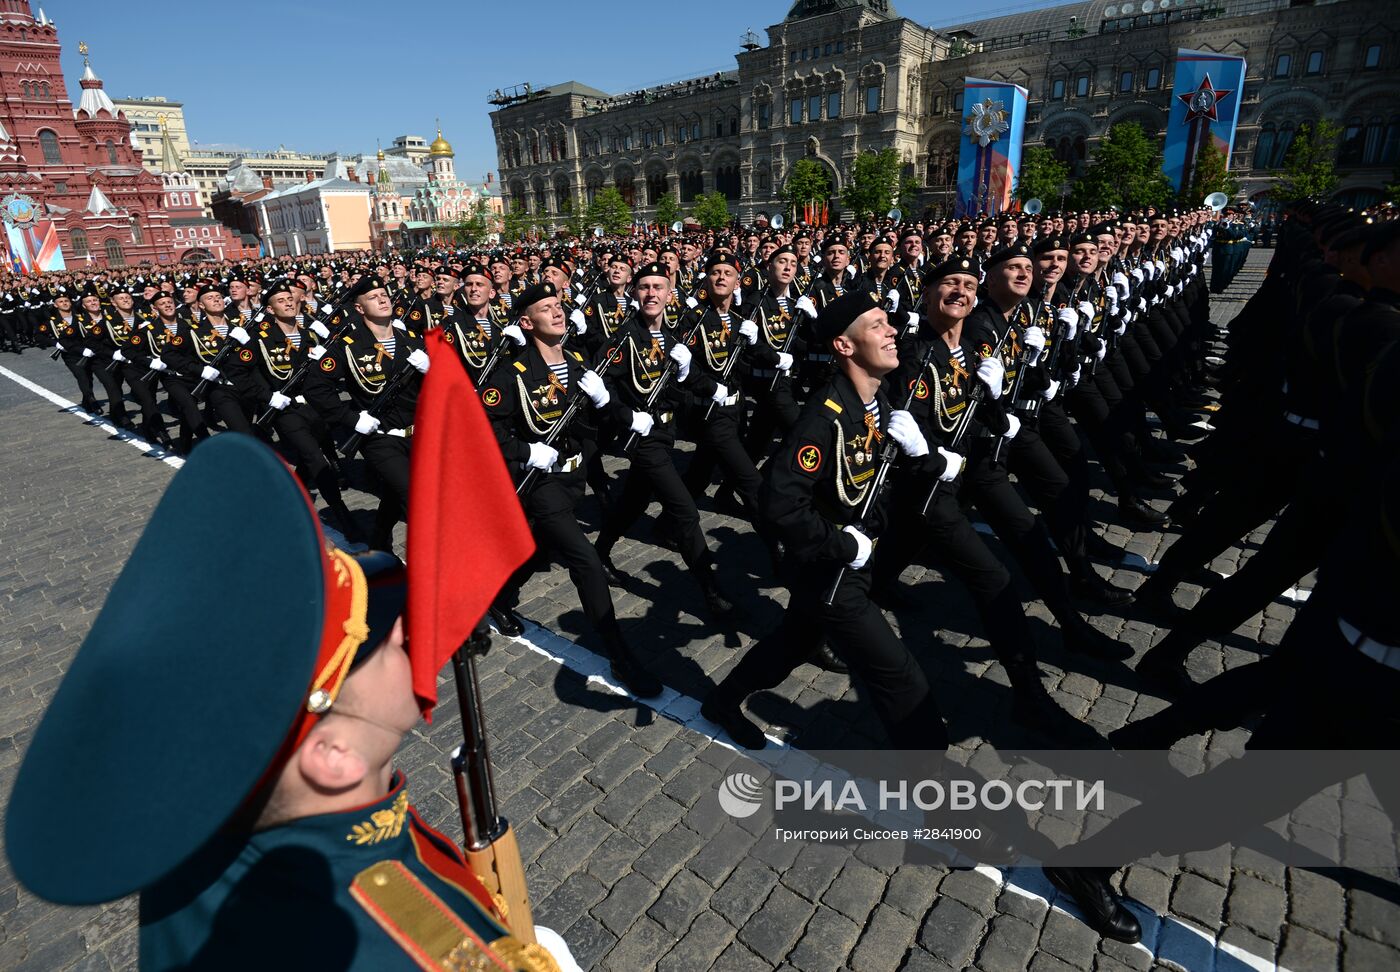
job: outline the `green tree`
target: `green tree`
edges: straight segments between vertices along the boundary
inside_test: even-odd
[[[900,172],[899,154],[891,147],[878,152],[864,151],[857,156],[851,167],[849,182],[842,195],[842,202],[858,219],[884,215],[891,207],[898,188]]]
[[[914,176],[906,176],[900,184],[896,204],[905,215],[905,220],[913,220],[918,203],[918,196],[922,191],[922,187]]]
[[[535,226],[535,219],[531,214],[522,209],[512,208],[505,213],[502,223],[502,240],[506,242],[517,242],[529,235]]]
[[[656,205],[655,221],[663,227],[668,229],[670,225],[681,218],[682,212],[674,193],[668,190],[662,194]]]
[[[707,229],[720,229],[728,225],[731,219],[726,197],[717,191],[713,191],[697,198],[691,210],[690,214],[699,224]]]
[[[1389,202],[1393,205],[1400,205],[1400,164],[1397,164],[1392,174],[1392,181],[1384,187],[1383,199]]]
[[[632,213],[616,186],[607,186],[599,191],[587,211],[588,220],[591,225],[601,225],[607,233],[617,235],[624,234],[630,231],[632,223]]]
[[[825,167],[815,159],[803,158],[793,164],[784,183],[782,196],[788,204],[795,216],[800,215],[804,206],[810,203],[825,201],[831,196],[831,182]]]
[[[1043,146],[1031,146],[1024,150],[1016,183],[1015,198],[1023,203],[1033,199],[1040,199],[1053,209],[1053,201],[1057,200],[1069,178],[1069,165],[1056,158],[1051,150]]]
[[[1074,184],[1071,198],[1077,208],[1105,209],[1114,206],[1124,209],[1150,205],[1163,206],[1172,194],[1172,186],[1162,170],[1161,153],[1137,123],[1125,122],[1113,126],[1098,146],[1083,176]]]
[[[443,236],[450,242],[456,245],[469,247],[477,245],[488,235],[489,229],[486,214],[480,205],[476,205],[465,211],[454,221],[443,227]]]
[[[588,230],[588,222],[586,214],[578,210],[572,192],[564,198],[560,207],[559,215],[569,236],[582,238]]]
[[[1179,197],[1188,206],[1201,206],[1206,196],[1216,192],[1223,192],[1232,199],[1240,190],[1239,180],[1229,171],[1227,156],[1215,145],[1213,137],[1203,140],[1195,162],[1190,185],[1184,188]]]
[[[1336,190],[1340,180],[1334,168],[1341,130],[1337,124],[1326,119],[1320,119],[1316,122],[1300,124],[1284,160],[1282,169],[1270,194],[1276,200],[1287,203],[1309,198],[1322,200]]]

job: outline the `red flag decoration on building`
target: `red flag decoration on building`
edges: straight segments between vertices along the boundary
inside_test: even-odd
[[[427,720],[437,700],[437,674],[477,625],[509,576],[534,552],[534,542],[504,460],[477,393],[455,349],[444,340],[442,330],[436,328],[425,335],[430,364],[418,398],[411,458],[407,556],[408,596],[407,624],[413,688]]]

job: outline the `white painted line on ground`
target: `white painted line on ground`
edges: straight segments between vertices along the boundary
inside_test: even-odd
[[[84,419],[86,424],[102,429],[119,440],[136,448],[146,455],[157,458],[176,469],[183,467],[184,459],[150,443],[134,433],[119,429],[107,420],[90,414],[79,405],[44,387],[4,367],[0,367],[0,375],[69,412]]]
[[[510,639],[566,668],[614,694],[624,696],[700,734],[713,743],[770,767],[781,763],[786,772],[792,771],[792,754],[806,755],[775,735],[765,734],[771,746],[759,752],[739,748],[720,728],[699,715],[700,702],[667,686],[656,700],[640,700],[608,678],[609,661],[576,642],[527,620],[521,636]],[[1143,940],[1133,947],[1158,960],[1194,972],[1210,969],[1220,972],[1243,972],[1247,969],[1263,972],[1289,972],[1274,962],[1221,941],[1218,936],[1169,916],[1159,916],[1134,900],[1127,903],[1143,927]],[[1036,900],[1083,922],[1083,916],[1075,904],[1051,885],[1039,867],[1014,867],[1006,869],[980,864],[973,869],[1002,890]],[[845,775],[845,771],[812,760],[812,770]]]

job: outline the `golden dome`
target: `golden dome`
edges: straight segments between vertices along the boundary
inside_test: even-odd
[[[430,144],[429,153],[430,157],[445,156],[452,156],[455,154],[450,143],[443,138],[441,128],[439,127],[436,139]]]

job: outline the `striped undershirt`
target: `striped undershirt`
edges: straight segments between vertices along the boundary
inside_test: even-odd
[[[494,333],[492,322],[489,317],[480,317],[474,318],[477,324],[488,338],[492,337]]]
[[[302,344],[302,332],[298,330],[286,335],[287,339],[291,342],[293,347],[299,349]]]
[[[865,412],[869,415],[874,416],[876,427],[879,428],[879,410],[878,397],[864,404]]]
[[[391,335],[379,342],[388,356],[393,357],[395,353],[397,340],[393,334],[389,334]]]
[[[549,368],[556,378],[561,386],[567,391],[569,387],[568,363],[566,361],[555,364],[548,364]]]

